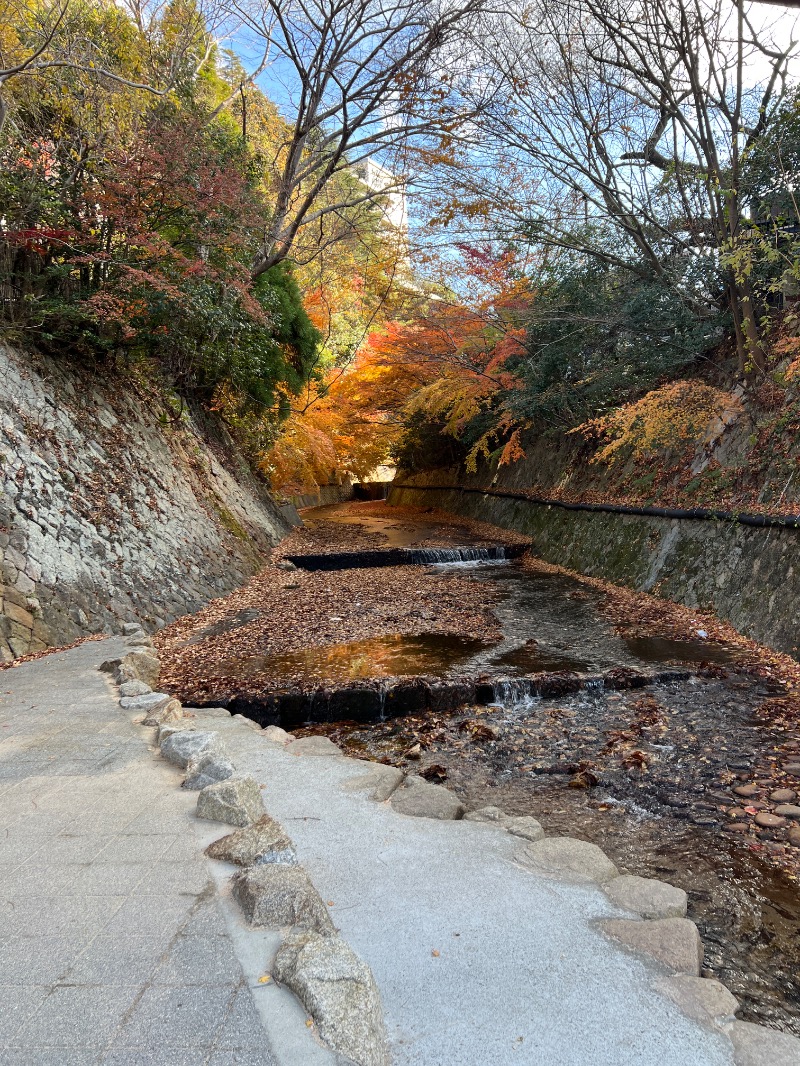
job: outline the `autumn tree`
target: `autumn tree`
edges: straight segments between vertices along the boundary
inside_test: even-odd
[[[302,262],[352,229],[348,221],[366,204],[377,202],[407,181],[411,153],[449,133],[461,119],[459,51],[467,28],[476,22],[484,0],[460,0],[456,3],[432,3],[428,0],[358,0],[348,3],[332,0],[230,0],[230,9],[260,44],[268,42],[273,54],[267,76],[271,94],[283,104],[291,131],[273,161],[274,208],[253,264],[255,276],[288,257]],[[380,187],[357,180],[354,173],[363,160],[379,157],[396,177]],[[320,223],[326,219],[341,221],[343,228],[330,227],[320,240]]]
[[[787,64],[796,46],[754,20],[743,3],[733,8],[722,0],[655,0],[632,4],[616,0],[565,0],[532,8],[510,8],[487,19],[474,43],[482,58],[481,95],[489,82],[495,87],[480,123],[481,136],[462,161],[504,158],[520,177],[507,191],[490,183],[488,192],[496,197],[494,219],[501,230],[554,250],[565,249],[658,285],[700,318],[715,319],[724,311],[731,316],[741,369],[764,366],[764,347],[759,324],[760,312],[746,267],[736,256],[748,239],[749,205],[742,196],[742,161],[761,136],[786,89]]]

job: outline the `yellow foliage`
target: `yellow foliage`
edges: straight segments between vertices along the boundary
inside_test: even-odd
[[[741,410],[741,403],[732,393],[715,388],[695,380],[684,380],[667,384],[648,393],[637,402],[622,406],[608,415],[591,421],[578,428],[585,436],[598,436],[608,441],[593,457],[592,462],[612,463],[623,457],[641,458],[663,449],[697,444],[707,436],[716,420],[725,419]]]

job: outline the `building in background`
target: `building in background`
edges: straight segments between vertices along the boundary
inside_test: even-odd
[[[383,210],[386,220],[403,235],[407,236],[408,226],[405,184],[399,184],[396,176],[389,170],[371,158],[365,158],[354,167],[354,172],[362,183],[373,192],[385,193],[385,200]]]

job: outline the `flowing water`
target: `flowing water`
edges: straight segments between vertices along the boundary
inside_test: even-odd
[[[451,564],[472,568],[473,579],[492,583],[500,594],[495,611],[502,624],[503,638],[493,646],[430,633],[415,637],[396,636],[306,652],[268,664],[270,671],[305,674],[311,681],[373,677],[382,679],[418,673],[449,678],[482,675],[493,683],[496,705],[370,723],[338,722],[299,731],[331,735],[349,754],[399,765],[455,789],[471,808],[495,804],[510,813],[538,816],[548,832],[594,840],[625,870],[677,884],[689,893],[689,913],[704,936],[706,974],[720,977],[742,1001],[740,1017],[800,1033],[800,898],[797,874],[799,849],[787,845],[785,830],[750,832],[736,812],[746,803],[732,789],[749,781],[770,781],[787,760],[800,761],[800,725],[780,714],[781,694],[740,667],[736,650],[704,639],[677,641],[655,634],[624,640],[597,609],[602,593],[577,579],[532,571],[515,563]],[[655,663],[698,667],[667,682],[633,692],[608,692],[594,673],[614,668],[642,669]],[[588,675],[581,692],[554,699],[532,698],[529,675],[553,669]],[[424,539],[425,526],[354,516],[352,522],[390,537],[391,546],[404,546]],[[800,791],[800,777],[781,781]]]

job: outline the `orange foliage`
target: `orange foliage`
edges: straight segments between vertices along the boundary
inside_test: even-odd
[[[368,336],[350,365],[330,368],[322,384],[312,388],[287,423],[284,433],[263,463],[274,487],[295,490],[320,484],[346,473],[363,479],[388,459],[410,416],[420,414],[443,422],[445,431],[457,438],[474,418],[487,409],[498,408],[492,427],[475,443],[467,463],[474,464],[479,454],[488,455],[498,439],[506,440],[500,456],[501,465],[523,457],[519,424],[499,409],[498,399],[516,383],[509,363],[524,352],[524,329],[521,312],[530,299],[525,279],[516,277],[512,255],[495,256],[480,250],[464,249],[465,276],[463,289],[472,291],[463,300],[421,295],[417,289],[408,299],[417,306],[406,310],[405,319],[385,322]],[[331,304],[330,292],[315,288],[305,302],[314,323],[320,326]]]

